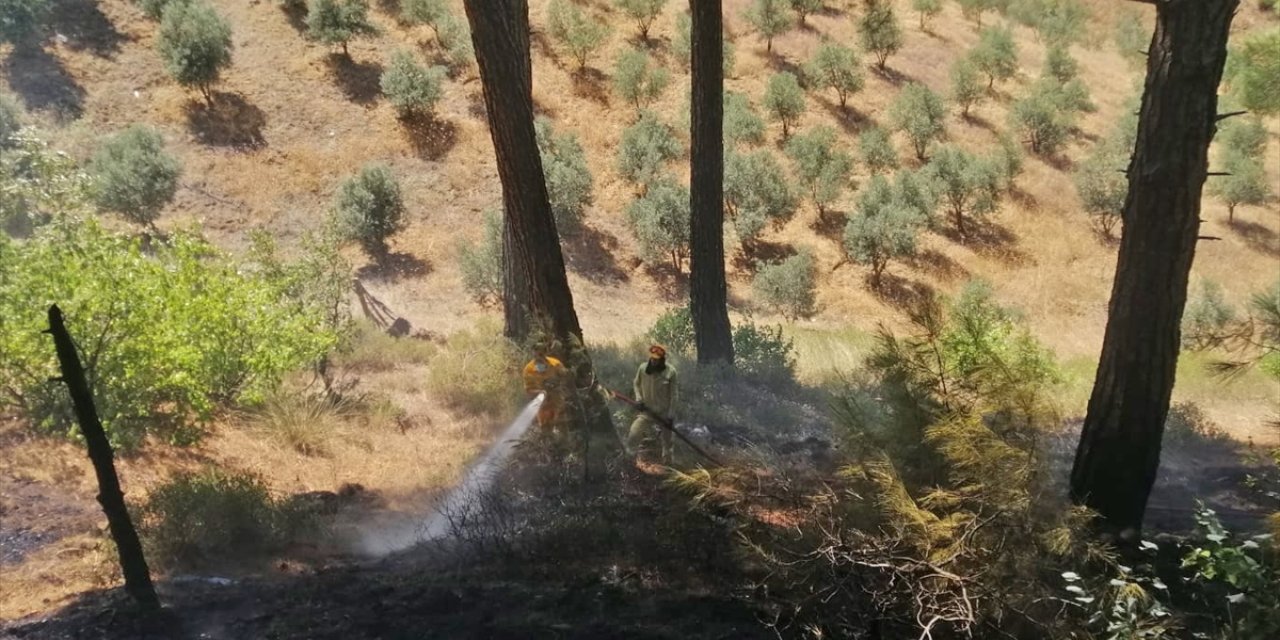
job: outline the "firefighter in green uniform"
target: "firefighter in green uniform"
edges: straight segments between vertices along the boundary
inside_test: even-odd
[[[674,421],[674,410],[677,397],[677,373],[674,367],[666,362],[666,351],[662,346],[654,345],[649,348],[649,359],[639,367],[634,380],[634,397],[641,411],[629,429],[628,448],[637,452],[637,461],[652,455],[654,438],[659,441],[661,449],[661,462],[670,465],[673,445],[673,436],[670,430],[661,426],[649,413],[653,414],[670,424]]]

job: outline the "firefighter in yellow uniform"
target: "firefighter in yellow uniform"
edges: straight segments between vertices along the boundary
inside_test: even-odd
[[[537,416],[539,427],[548,428],[555,425],[564,407],[564,385],[567,379],[567,371],[559,359],[548,356],[545,347],[535,347],[534,358],[524,367],[523,378],[526,394],[531,398],[544,391],[546,396]]]
[[[670,464],[674,438],[670,430],[661,426],[649,413],[653,414],[670,424],[674,419],[674,410],[677,398],[677,373],[674,367],[666,363],[666,351],[662,346],[654,345],[649,348],[649,359],[640,365],[633,383],[635,399],[641,411],[631,426],[628,438],[628,447],[637,453],[638,459],[652,453],[652,441],[656,435],[661,447],[661,460],[663,464]]]

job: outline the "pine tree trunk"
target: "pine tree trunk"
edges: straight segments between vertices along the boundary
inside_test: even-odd
[[[467,0],[463,3],[472,31],[473,45],[482,83],[488,121],[503,190],[504,212],[510,233],[509,252],[505,259],[514,263],[527,282],[530,317],[545,323],[566,351],[566,362],[573,368],[579,390],[594,385],[594,373],[573,304],[535,136],[531,87],[528,0]],[[590,391],[579,395],[586,416],[576,416],[598,429],[612,433],[612,423],[602,395]]]
[[[528,338],[530,331],[529,308],[529,288],[528,281],[519,263],[510,257],[515,255],[514,238],[510,216],[504,214],[502,244],[504,337],[521,344]]]
[[[1123,540],[1135,540],[1158,469],[1162,435],[1174,381],[1180,341],[1180,326],[1199,229],[1200,202],[1208,164],[1208,147],[1214,133],[1218,88],[1224,64],[1229,27],[1239,0],[1196,0],[1157,3],[1157,24],[1152,40],[1135,150],[1129,169],[1129,188],[1124,208],[1121,241],[1100,362],[1072,472],[1071,497],[1101,514],[1103,529],[1120,533]]]
[[[146,610],[157,610],[160,606],[140,542],[126,506],[114,464],[113,452],[97,413],[89,386],[74,343],[65,326],[63,316],[59,308],[54,304],[48,311],[49,331],[55,344],[63,381],[67,385],[73,404],[78,424],[84,437],[97,478],[99,490],[97,498],[107,518],[111,536],[116,545],[127,593]]]
[[[723,200],[723,61],[721,0],[690,0],[692,24],[691,81],[692,85],[691,113],[691,225],[690,232],[691,258],[690,303],[694,324],[698,363],[722,362],[732,364],[734,357],[730,324],[727,312],[727,288],[725,274],[723,236],[724,209]]]

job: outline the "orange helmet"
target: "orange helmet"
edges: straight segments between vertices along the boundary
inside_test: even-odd
[[[652,345],[649,349],[649,353],[652,358],[657,358],[661,359],[666,357],[666,349],[659,345]]]

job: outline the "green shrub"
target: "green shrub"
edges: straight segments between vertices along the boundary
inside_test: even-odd
[[[821,11],[825,8],[826,0],[789,0],[790,5],[797,18],[799,25],[805,25],[807,16]]]
[[[308,523],[304,513],[273,498],[260,476],[245,472],[230,472],[211,467],[201,472],[179,474],[151,492],[140,512],[140,534],[146,545],[148,559],[163,568],[175,569],[217,565],[230,557],[247,558],[278,550]]]
[[[12,97],[6,93],[0,93],[0,150],[17,146],[16,137],[23,127],[23,116],[22,109]]]
[[[742,94],[726,91],[724,95],[723,110],[723,128],[724,144],[729,147],[743,143],[760,144],[764,139],[765,123],[753,110],[747,97]]]
[[[648,185],[665,173],[665,163],[678,157],[684,152],[683,147],[671,127],[661,121],[656,114],[647,111],[642,113],[637,122],[624,130],[618,150],[617,167],[620,174],[631,183],[641,186]]]
[[[450,335],[427,371],[427,390],[452,409],[463,414],[506,418],[514,414],[519,396],[515,372],[521,356],[510,342],[503,338],[498,327],[482,326]]]
[[[465,290],[477,302],[483,305],[499,303],[503,298],[503,224],[500,213],[494,210],[485,211],[483,218],[484,234],[477,244],[464,244],[459,249],[459,265]]]
[[[929,32],[929,22],[942,12],[942,4],[941,0],[912,0],[912,8],[919,13],[919,30]]]
[[[882,275],[890,260],[907,257],[916,254],[919,230],[925,219],[915,208],[896,196],[889,182],[881,176],[874,176],[859,198],[856,213],[846,225],[843,242],[846,255],[855,263],[866,265],[871,269],[873,286],[879,287]]]
[[[108,139],[95,155],[89,165],[89,171],[95,178],[94,198],[98,207],[103,210],[119,213],[134,222],[152,227],[161,210],[172,201],[178,187],[181,166],[178,160],[164,151],[164,141],[158,132],[144,125],[134,125],[122,132]]]
[[[405,50],[393,52],[388,66],[381,76],[380,85],[383,92],[397,111],[401,118],[408,118],[418,114],[431,113],[442,96],[442,84],[447,71],[441,67],[428,68],[417,63],[412,53]]]
[[[1200,288],[1196,295],[1192,296],[1186,307],[1182,322],[1182,346],[1186,349],[1204,349],[1220,343],[1237,316],[1236,311],[1228,304],[1224,298],[1221,286],[1216,282],[1209,280],[1202,280]]]
[[[786,146],[786,152],[795,164],[797,178],[810,194],[820,215],[825,214],[826,209],[840,198],[849,183],[853,167],[853,157],[836,145],[836,133],[831,127],[819,126],[804,134],[797,134]]]
[[[1014,103],[1010,113],[1010,126],[1024,137],[1029,144],[1032,152],[1044,155],[1051,155],[1059,151],[1066,142],[1074,123],[1073,113],[1064,107],[1063,96],[1052,83],[1038,82],[1033,85],[1030,93]]]
[[[987,89],[991,89],[997,80],[1003,81],[1012,78],[1018,70],[1017,52],[1011,29],[999,27],[989,27],[981,31],[979,41],[967,55],[978,70],[987,75],[988,79]]]
[[[633,104],[638,112],[660,97],[670,81],[670,75],[666,70],[655,64],[648,54],[633,48],[628,48],[621,52],[616,60],[613,79],[615,92],[624,100]]]
[[[858,22],[860,41],[864,49],[876,57],[877,65],[881,70],[885,69],[888,57],[900,49],[903,43],[903,34],[891,2],[875,2]]]
[[[371,164],[363,167],[359,173],[344,181],[339,187],[335,200],[335,210],[338,222],[349,240],[357,242],[371,258],[382,264],[389,256],[388,239],[403,229],[404,225],[403,217],[404,207],[399,184],[388,166]]]
[[[1262,159],[1229,152],[1222,155],[1222,170],[1229,174],[1225,176],[1213,176],[1209,184],[1209,192],[1228,206],[1229,220],[1233,220],[1236,207],[1240,205],[1263,205],[1273,195]]]
[[[1280,562],[1275,557],[1276,543],[1270,542],[1270,549],[1263,547],[1272,537],[1264,534],[1241,540],[1227,531],[1214,511],[1200,504],[1196,514],[1197,538],[1204,540],[1182,558],[1182,568],[1196,571],[1190,583],[1204,585],[1208,593],[1226,594],[1227,610],[1217,618],[1222,627],[1220,638],[1268,638],[1280,635],[1280,594],[1274,586],[1280,583]],[[1279,519],[1273,515],[1272,523]]]
[[[986,88],[981,85],[979,69],[971,58],[965,57],[956,60],[953,64],[950,71],[951,99],[962,107],[962,116],[968,117],[971,109],[984,99],[987,94]]]
[[[400,4],[402,18],[409,24],[419,24],[429,26],[439,39],[441,25],[451,18],[452,14],[445,0],[402,0]]]
[[[695,347],[695,335],[690,307],[686,306],[672,308],[662,314],[648,332],[648,336],[656,343],[662,345],[672,352],[688,356],[693,355]]]
[[[1065,46],[1052,46],[1047,50],[1044,62],[1043,77],[1050,77],[1061,83],[1066,83],[1077,78],[1079,74],[1079,64],[1070,54]]]
[[[894,128],[905,133],[914,148],[918,160],[924,160],[931,144],[943,136],[945,129],[945,108],[941,97],[922,84],[912,83],[906,86],[891,105],[889,114]]]
[[[230,25],[210,5],[194,0],[189,3],[171,3],[165,8],[156,42],[157,49],[170,76],[182,86],[197,88],[207,101],[212,99],[212,86],[218,82],[222,70],[230,65],[232,46]]]
[[[735,326],[732,335],[735,357],[735,369],[743,376],[771,386],[788,386],[795,382],[796,361],[794,341],[784,336],[781,326],[772,327],[758,326],[748,319]]]
[[[159,20],[162,18],[164,11],[168,5],[182,3],[183,4],[189,4],[194,0],[138,0],[137,3],[145,15],[154,20]]]
[[[999,170],[993,162],[977,157],[965,150],[953,145],[944,145],[938,149],[926,168],[930,181],[951,215],[957,230],[962,235],[966,235],[965,218],[982,218],[997,210],[1001,194]]]
[[[547,9],[548,13],[547,21],[549,34],[565,51],[577,61],[579,70],[585,69],[591,56],[599,50],[606,42],[609,32],[608,26],[589,17],[579,7],[567,0],[552,0]]]
[[[549,120],[540,116],[535,122],[536,135],[551,206],[558,230],[563,234],[570,234],[579,230],[584,211],[593,199],[593,180],[584,151],[576,135],[572,133],[556,134]]]
[[[27,132],[21,132],[8,140],[8,148],[0,147],[0,193],[5,194],[0,199],[0,235],[6,231],[16,237],[26,237],[36,228],[55,218],[75,217],[91,213],[88,206],[93,182],[69,155],[51,150],[46,143]]]
[[[934,184],[930,175],[924,170],[917,171],[901,170],[895,175],[893,189],[893,199],[898,207],[914,213],[920,224],[932,225],[936,209],[938,205],[938,186]]]
[[[376,35],[378,31],[368,18],[368,6],[366,0],[309,0],[306,22],[309,36],[316,40],[329,45],[339,44],[344,55],[348,54],[348,42],[354,39]]]
[[[1280,84],[1274,80],[1280,76],[1280,27],[1273,27],[1264,31],[1252,34],[1241,43],[1230,51],[1224,76],[1233,95],[1244,108],[1258,115],[1266,116],[1280,113]]]
[[[640,35],[642,39],[648,40],[650,31],[654,21],[660,16],[668,0],[614,0],[614,4],[626,15],[635,21]]]
[[[746,20],[766,41],[766,49],[771,53],[773,39],[791,29],[793,25],[791,16],[787,10],[787,0],[754,0],[752,4],[744,14]]]
[[[1128,180],[1123,171],[1128,161],[1128,154],[1111,141],[1100,144],[1076,167],[1073,177],[1077,193],[1092,224],[1105,237],[1112,238],[1114,228],[1120,223],[1128,188]]]
[[[993,10],[997,8],[997,0],[957,0],[957,4],[960,6],[963,16],[968,19],[973,21],[980,29],[982,25],[982,17],[985,12]]]
[[[642,258],[652,264],[668,258],[675,269],[680,272],[688,250],[690,215],[690,197],[688,189],[668,176],[656,180],[648,189],[644,196],[632,202],[628,209],[628,221],[639,245]]]
[[[859,149],[863,163],[872,175],[882,174],[897,168],[899,161],[898,155],[887,130],[879,126],[871,126],[862,132],[859,137]]]
[[[1261,118],[1251,115],[1229,119],[1223,123],[1215,137],[1215,141],[1225,150],[1234,153],[1249,157],[1261,157],[1266,150],[1268,137],[1267,130]]]
[[[772,120],[779,122],[783,125],[783,138],[787,137],[791,128],[796,124],[805,111],[806,107],[803,92],[796,77],[789,72],[784,71],[773,75],[770,79],[763,98],[763,107]]]
[[[448,14],[441,22],[437,35],[437,39],[444,51],[445,60],[450,69],[456,72],[469,66],[474,58],[473,44],[469,26],[465,19]]]
[[[51,8],[50,0],[0,0],[0,43],[7,42],[17,45],[22,43],[42,29]]]
[[[805,67],[805,76],[808,83],[812,86],[823,89],[833,89],[837,94],[841,108],[845,108],[849,96],[861,90],[864,84],[861,68],[855,52],[851,49],[831,42],[823,42],[815,53],[813,57]]]
[[[1144,25],[1142,17],[1135,9],[1129,8],[1122,11],[1118,18],[1115,26],[1114,39],[1115,44],[1121,55],[1133,66],[1141,65],[1146,59],[1146,52],[1151,39],[1151,30]]]
[[[726,158],[724,181],[724,198],[726,210],[733,220],[738,240],[748,246],[770,222],[778,228],[794,215],[799,200],[788,186],[786,174],[771,152],[760,150],[749,154],[729,153]]]
[[[1002,131],[998,136],[998,147],[992,155],[991,160],[994,164],[1001,182],[1000,186],[1003,191],[1010,191],[1014,189],[1016,178],[1021,175],[1024,169],[1024,155],[1020,146],[1013,138]]]
[[[761,266],[753,278],[752,285],[758,301],[790,321],[813,315],[816,309],[816,261],[811,250],[806,248],[780,262]]]
[[[1068,45],[1078,41],[1084,36],[1089,16],[1089,10],[1077,0],[1018,0],[1009,6],[1009,17],[1024,25],[1035,29],[1039,38],[1051,46],[1056,45]]]

